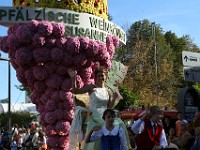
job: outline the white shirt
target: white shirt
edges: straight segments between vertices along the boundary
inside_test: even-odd
[[[33,146],[36,147],[37,147],[38,143],[38,139],[39,135],[38,132],[36,132],[33,137],[32,140]]]
[[[132,131],[136,134],[139,134],[143,132],[145,127],[145,122],[140,119],[138,119],[138,120],[134,122],[134,125],[133,123],[131,127]],[[166,136],[163,128],[162,131],[160,139],[160,146],[162,146],[164,148],[168,146],[167,139],[166,141]],[[153,123],[152,121],[151,124]]]
[[[115,128],[111,131],[107,130],[105,126],[103,128],[98,131],[94,131],[91,136],[90,139],[91,142],[95,141],[99,139],[104,135],[107,136],[107,135],[111,135],[116,136],[118,133],[119,132],[120,141],[121,149],[122,150],[128,150],[127,141],[125,134],[125,131],[121,128],[119,126],[113,127]]]

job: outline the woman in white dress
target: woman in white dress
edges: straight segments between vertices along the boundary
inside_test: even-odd
[[[73,84],[73,93],[75,94],[79,94],[88,93],[90,102],[89,103],[89,110],[91,113],[91,115],[89,120],[87,123],[86,135],[94,126],[99,125],[103,125],[106,123],[105,122],[102,118],[103,112],[108,108],[113,108],[115,101],[115,100],[118,96],[117,93],[114,94],[111,100],[111,96],[109,91],[105,86],[105,84],[107,76],[108,71],[103,69],[97,70],[96,69],[95,76],[95,84],[93,84],[87,85],[81,88],[77,88],[76,85],[75,76],[76,78],[76,73],[75,71],[70,69],[69,71],[68,69],[68,73],[72,80]],[[86,144],[85,142],[83,145],[83,150],[101,150],[101,142],[102,141],[98,140],[95,142]],[[124,128],[125,127],[123,122],[118,119],[115,121],[115,125],[118,125],[123,127]]]

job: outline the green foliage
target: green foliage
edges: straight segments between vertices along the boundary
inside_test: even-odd
[[[8,101],[8,98],[4,98],[6,99],[2,99],[1,98],[0,103],[8,103],[9,99]]]
[[[28,87],[24,87],[23,85],[15,85],[15,87],[21,91],[25,91],[27,95],[31,95],[31,93]]]
[[[184,81],[183,73],[182,56],[182,51],[199,51],[199,49],[191,40],[190,36],[186,35],[181,37],[177,37],[175,33],[169,31],[165,33],[160,26],[154,22],[150,22],[147,20],[143,20],[141,21],[137,21],[132,24],[128,30],[127,37],[127,45],[119,48],[116,50],[117,54],[115,58],[122,61],[125,65],[129,66],[129,69],[127,75],[123,84],[127,87],[127,89],[137,94],[140,100],[140,104],[134,101],[134,105],[158,105],[162,107],[167,107],[172,110],[174,106],[177,102],[177,95],[180,88],[193,85],[195,83],[188,83]]]
[[[35,119],[36,119],[37,116],[32,114],[28,112],[12,112],[11,115],[11,120],[12,124],[17,124],[21,127],[27,127],[32,120]],[[8,124],[8,117],[9,117],[8,113],[2,113],[4,114],[0,114],[0,124],[1,122],[0,126],[2,127],[6,127]]]
[[[108,20],[110,21],[114,20],[113,19],[112,15],[108,13]]]
[[[134,105],[134,107],[138,107],[139,103],[140,105],[139,101],[140,102],[138,97],[137,94],[134,93],[129,90],[123,85],[122,84],[119,88],[120,94],[122,95],[123,99],[121,100],[120,101],[115,107],[115,109],[117,109],[121,111],[122,110],[127,107],[132,106],[130,105]]]

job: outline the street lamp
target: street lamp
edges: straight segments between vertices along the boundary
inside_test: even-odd
[[[7,61],[8,63],[8,122],[9,130],[11,130],[11,74],[10,59],[8,58],[2,58],[1,56],[1,52],[0,54],[0,60],[3,61]]]

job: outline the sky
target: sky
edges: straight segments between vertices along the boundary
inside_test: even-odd
[[[151,22],[155,22],[155,23],[160,25],[164,32],[172,30],[170,31],[174,32],[178,37],[185,35],[190,35],[190,36],[194,43],[200,46],[200,15],[199,11],[200,1],[198,0],[108,0],[108,10],[113,18],[112,22],[126,29],[132,24],[136,21],[140,20],[147,19]],[[8,63],[4,61],[0,61],[0,99],[8,98]],[[12,104],[24,102],[25,100],[25,93],[17,89],[14,85],[21,85],[17,80],[15,71],[12,67],[11,72],[11,100]],[[12,0],[0,0],[0,6],[12,6]],[[4,36],[7,35],[7,28],[0,25],[0,36]],[[9,58],[5,53],[1,52],[3,58]]]

